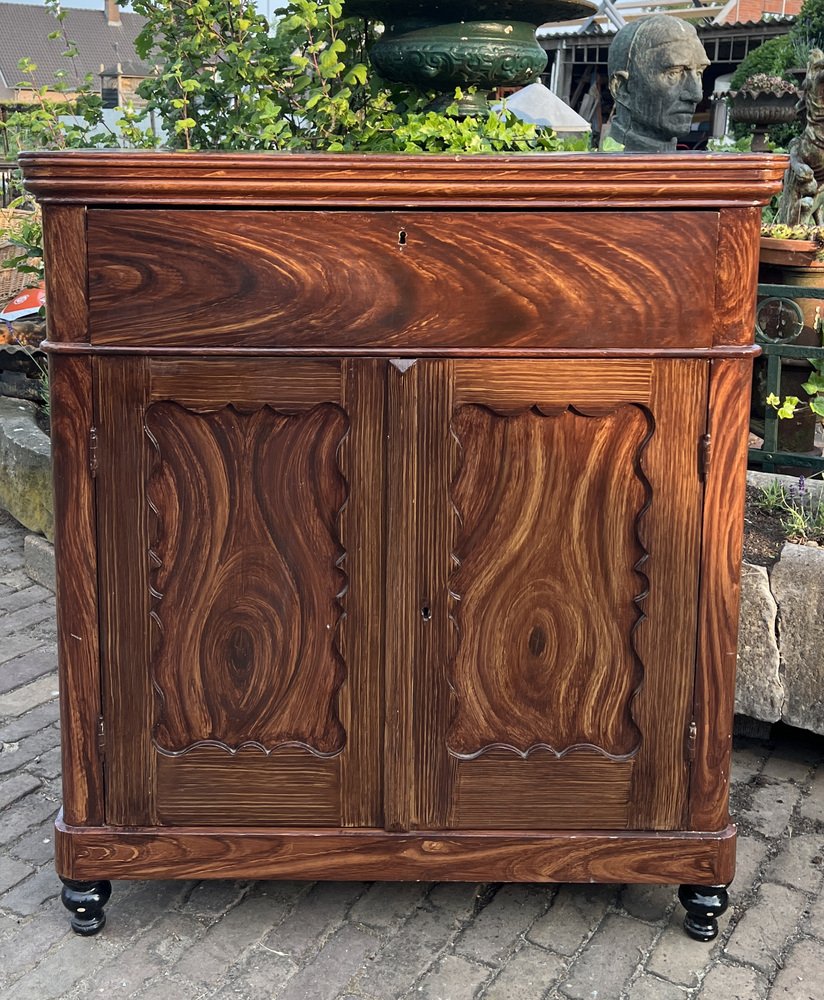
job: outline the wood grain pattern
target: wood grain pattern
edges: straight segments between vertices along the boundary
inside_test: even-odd
[[[118,152],[102,151],[22,152],[19,157],[27,189],[45,203],[168,205],[374,206],[405,207],[411,204],[460,209],[483,206],[576,207],[587,206],[709,206],[765,204],[780,188],[788,157],[759,154],[624,155],[605,154],[435,155],[278,154]]]
[[[454,809],[450,825],[465,830],[505,829],[520,830],[595,829],[621,829],[629,826],[631,782],[634,761],[616,762],[592,753],[578,754],[560,759],[544,752],[537,752],[514,766],[511,755],[501,751],[493,751],[477,760],[459,762],[456,769]]]
[[[103,770],[98,747],[98,720],[102,711],[97,604],[97,558],[94,491],[90,465],[90,430],[92,426],[92,375],[90,358],[51,357],[49,369],[49,384],[52,412],[51,429],[54,500],[58,655],[62,741],[63,806],[67,823],[98,825],[104,823]]]
[[[688,786],[686,742],[690,712],[697,623],[698,578],[700,557],[702,488],[698,468],[698,445],[705,431],[708,366],[706,362],[681,360],[657,365],[650,406],[656,421],[656,431],[647,450],[645,467],[653,489],[653,506],[642,527],[650,557],[646,569],[651,584],[644,610],[648,618],[636,636],[639,654],[646,667],[644,681],[634,705],[634,716],[647,746],[655,747],[654,753],[640,755],[633,773],[633,827],[647,829],[677,829],[683,825]]]
[[[142,418],[147,396],[148,376],[146,360],[110,359],[96,363],[97,383],[96,411],[98,434],[97,527],[99,541],[101,652],[105,724],[109,734],[106,752],[106,820],[114,824],[142,824],[154,822],[154,759],[150,744],[154,697],[149,676],[150,644],[149,622],[150,600],[148,564],[149,538],[148,511],[145,496],[148,462]]]
[[[711,835],[683,833],[670,834],[567,831],[535,834],[468,834],[431,832],[395,835],[373,830],[274,833],[265,829],[209,828],[152,829],[68,828],[59,817],[56,826],[56,863],[59,874],[71,878],[261,878],[427,880],[467,881],[676,883],[715,884],[731,882],[734,873],[736,828],[732,827]]]
[[[642,469],[643,453],[653,433],[653,418],[639,406],[628,405],[609,411],[539,410],[503,417],[485,407],[469,405],[456,409],[451,425],[461,451],[460,470],[451,493],[461,524],[450,588],[457,599],[453,614],[459,638],[458,652],[449,670],[457,708],[446,739],[451,753],[467,759],[499,746],[525,756],[539,747],[560,755],[585,746],[617,759],[636,753],[641,737],[631,715],[631,701],[645,674],[634,643],[648,587],[641,522],[653,496]]]
[[[786,158],[756,155],[411,157],[70,151],[22,154],[27,184],[43,198],[50,269],[50,346],[54,353],[60,628],[67,813],[57,824],[57,869],[66,877],[433,879],[725,883],[734,875],[735,830],[726,825],[742,492],[758,207],[779,187]],[[92,415],[98,428],[96,502],[85,468]],[[699,480],[699,442],[710,431],[714,454],[705,485]],[[105,725],[105,791],[95,728],[101,700]],[[693,719],[699,735],[690,771],[685,740]],[[100,673],[94,648],[95,598],[99,601]]]
[[[719,361],[712,363],[709,397],[709,431],[712,442],[712,460],[705,484],[700,598],[698,610],[698,645],[693,716],[697,727],[696,754],[691,771],[689,822],[692,829],[718,830],[728,823],[728,805],[742,549],[748,415],[752,366],[745,362]]]
[[[623,358],[604,361],[600,359],[577,359],[575,366],[561,360],[536,360],[527,366],[520,360],[502,359],[491,365],[487,360],[475,358],[457,360],[454,364],[455,383],[454,396],[455,405],[478,403],[500,410],[509,408],[522,409],[526,399],[533,405],[546,407],[589,404],[608,395],[611,405],[626,402],[644,403],[649,401],[654,366],[652,360],[629,360]]]
[[[157,815],[162,825],[204,824],[222,826],[336,826],[341,823],[340,758],[320,759],[304,751],[288,749],[267,757],[252,749],[243,750],[230,757],[222,750],[204,746],[182,757],[159,756],[157,760]]]
[[[88,329],[86,211],[83,207],[56,206],[43,214],[43,237],[46,286],[48,339],[53,342],[81,342],[89,340]]]
[[[705,292],[712,284],[719,225],[717,212],[402,213],[214,211],[152,212],[91,210],[88,217],[90,338],[94,344],[144,344],[148,328],[156,345],[265,345],[302,348],[316,347],[542,347],[576,345],[581,348],[643,345],[710,347],[712,342],[712,301]],[[682,266],[685,252],[692,254],[691,267]]]
[[[417,540],[411,574],[406,584],[404,610],[411,627],[408,667],[412,675],[413,737],[415,776],[414,826],[426,829],[446,828],[457,763],[448,755],[443,739],[453,708],[453,698],[446,667],[454,653],[456,638],[449,581],[458,527],[454,506],[448,502],[449,484],[458,459],[457,444],[449,426],[453,407],[454,372],[450,361],[420,361],[416,366],[417,382],[410,385],[407,403],[416,409],[416,436],[413,442],[401,442],[401,447],[412,445],[415,457],[414,492],[404,501],[409,533]],[[389,460],[392,468],[394,452],[390,449]],[[397,376],[391,369],[390,379]]]
[[[564,359],[576,361],[598,359],[606,360],[694,358],[742,358],[758,356],[761,352],[757,345],[728,345],[704,348],[652,347],[638,346],[619,348],[604,346],[593,348],[557,347],[522,348],[466,347],[420,347],[413,350],[388,347],[351,348],[318,346],[300,349],[262,346],[244,347],[231,346],[221,347],[185,346],[173,347],[137,345],[119,346],[94,345],[78,343],[62,344],[45,341],[44,350],[53,354],[89,355],[103,357],[144,357],[200,359],[229,358],[279,359],[300,357],[311,358],[408,358],[429,358],[452,357],[464,359]],[[574,339],[574,330],[569,336]]]
[[[716,268],[714,313],[715,317],[714,344],[749,344],[753,341],[755,325],[755,298],[753,291],[757,282],[761,210],[754,207],[734,211],[722,210]]]
[[[205,743],[233,751],[249,744],[267,753],[283,745],[298,745],[322,756],[341,752],[346,738],[335,707],[345,671],[336,636],[341,613],[339,597],[346,585],[337,522],[347,491],[335,456],[349,425],[344,413],[334,404],[322,404],[304,414],[286,415],[261,405],[247,414],[232,406],[207,414],[192,413],[175,403],[158,402],[147,409],[146,428],[156,459],[148,486],[148,503],[155,517],[151,551],[154,638],[150,674],[159,701],[152,740],[160,751],[178,754]]]
[[[201,411],[218,409],[231,403],[238,407],[256,406],[268,402],[275,402],[282,409],[290,412],[304,410],[323,402],[341,403],[340,362],[334,359],[320,360],[298,359],[272,360],[262,365],[259,359],[235,359],[215,358],[205,365],[202,359],[153,359],[149,361],[150,399],[171,399],[188,408]]]
[[[385,361],[359,359],[341,364],[341,397],[351,426],[339,452],[339,465],[349,488],[349,499],[340,516],[340,538],[347,555],[343,564],[349,584],[341,599],[343,612],[338,641],[348,672],[339,703],[341,721],[347,734],[347,749],[340,759],[340,795],[341,825],[349,827],[383,826],[384,690],[383,664],[386,615],[384,599],[386,545],[384,512],[387,468],[385,458]]]
[[[444,503],[455,449],[448,428],[451,405],[451,367],[448,361],[417,362],[405,370],[387,365],[387,468],[386,535],[387,540],[386,608],[391,617],[386,629],[386,688],[385,813],[387,830],[445,826],[452,766],[438,738],[448,717],[448,690],[443,664],[454,635],[449,618],[447,580],[454,527],[454,512]]]

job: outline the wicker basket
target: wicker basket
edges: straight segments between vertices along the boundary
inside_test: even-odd
[[[0,266],[0,309],[23,289],[36,284],[36,275],[28,274],[22,274],[13,268],[7,268]],[[31,218],[31,213],[25,213],[6,209],[0,211],[0,233],[4,232],[14,218]],[[0,234],[0,265],[5,261],[15,257],[19,254],[19,249]],[[31,263],[36,264],[36,260]]]

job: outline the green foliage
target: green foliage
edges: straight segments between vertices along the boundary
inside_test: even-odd
[[[274,34],[251,0],[134,0],[132,8],[147,20],[135,44],[142,59],[156,66],[156,74],[143,81],[138,91],[166,134],[165,143],[172,148],[236,150],[308,150],[377,152],[523,152],[563,148],[552,132],[521,122],[506,111],[459,118],[454,107],[443,114],[429,109],[434,94],[388,84],[367,68],[366,50],[373,38],[362,20],[345,17],[342,0],[291,0]],[[34,88],[32,63],[24,63],[20,71],[27,75],[35,100],[31,107],[11,115],[5,126],[17,148],[59,148],[120,145],[151,146],[158,142],[132,108],[120,109],[119,135],[105,125],[100,97],[92,91],[92,79],[59,82],[56,88]],[[76,59],[77,49],[66,33],[58,0],[47,0],[58,26],[53,34],[71,65]],[[71,100],[53,101],[47,95],[55,89],[72,95]]]
[[[792,419],[799,410],[807,407],[820,418],[824,418],[824,357],[806,359],[812,368],[810,376],[806,382],[801,385],[810,398],[807,402],[801,402],[797,396],[787,396],[782,400],[772,392],[767,398],[766,403],[773,408],[780,419]],[[815,322],[815,330],[820,334],[822,347],[824,347],[824,318],[817,307]]]
[[[805,478],[801,477],[796,485],[787,487],[775,480],[768,486],[761,489],[756,500],[758,506],[767,513],[779,517],[783,531],[789,539],[801,541],[824,541],[824,495],[814,496]]]
[[[789,35],[769,39],[753,50],[743,59],[732,76],[729,88],[734,91],[741,89],[743,85],[750,77],[761,74],[780,77],[789,80],[793,79],[788,71],[793,68],[794,52]]]
[[[760,489],[755,501],[756,505],[765,512],[770,514],[775,513],[783,509],[786,502],[786,494],[785,487],[777,479]]]
[[[30,106],[11,112],[5,121],[0,121],[0,130],[4,130],[8,139],[9,152],[13,157],[19,149],[44,148],[83,148],[119,145],[122,140],[104,121],[101,96],[93,90],[95,82],[91,73],[81,77],[77,63],[77,44],[69,36],[64,23],[69,12],[61,9],[59,0],[43,0],[55,19],[56,29],[48,36],[54,43],[60,45],[67,67],[57,73],[53,84],[37,86],[33,80],[38,65],[25,56],[18,64],[21,76],[16,86],[28,89],[31,99]],[[120,109],[122,118],[120,130],[131,146],[154,146],[157,142],[151,131],[141,125],[141,116],[130,106]]]
[[[804,0],[792,32],[792,36],[803,43],[808,50],[812,48],[824,48],[824,0]]]
[[[137,43],[141,57],[159,62],[160,74],[141,83],[140,93],[158,113],[172,146],[186,148],[417,152],[482,152],[560,149],[556,138],[507,114],[460,118],[426,109],[433,95],[389,84],[367,68],[365,51],[372,39],[369,30],[359,19],[346,18],[341,1],[291,0],[274,36],[250,0],[197,0],[189,7],[163,0],[134,0],[133,9],[148,19]]]
[[[792,82],[796,82],[791,70],[798,65],[798,51],[793,39],[789,34],[767,40],[749,53],[739,65],[731,78],[730,89],[734,91],[741,89],[748,79],[762,74],[782,78]],[[803,127],[797,118],[794,122],[773,125],[766,131],[768,142],[775,151],[786,149],[793,138],[800,133]],[[752,135],[752,126],[746,123],[734,122],[731,127],[735,140],[745,140]],[[802,63],[806,63],[805,56]]]
[[[19,213],[15,210],[25,207],[26,201],[25,196],[12,201],[4,215],[8,221],[4,221],[0,217],[0,241],[9,243],[17,249],[17,253],[5,259],[0,266],[15,270],[19,273],[30,276],[29,285],[35,285],[44,278],[42,242],[42,223],[39,211],[33,211],[29,214]]]

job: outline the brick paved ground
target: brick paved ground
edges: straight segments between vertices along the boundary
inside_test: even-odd
[[[28,1000],[106,996],[161,1000],[260,1000],[390,1000],[407,996],[430,1000],[816,1000],[824,999],[824,744],[795,731],[770,743],[740,740],[735,755],[734,807],[740,826],[738,874],[720,938],[711,948],[684,937],[673,887],[452,885],[237,882],[115,883],[105,931],[88,940],[69,933],[52,866],[52,821],[60,799],[53,598],[22,573],[22,528],[0,513],[0,977],[0,997]]]

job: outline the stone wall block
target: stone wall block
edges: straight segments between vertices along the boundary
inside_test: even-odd
[[[778,606],[778,628],[783,680],[786,695],[782,718],[787,724],[824,734],[824,548],[786,543],[771,573],[771,587]]]
[[[780,672],[780,660],[776,632],[777,605],[770,588],[770,580],[766,567],[745,563],[742,568],[741,585],[741,610],[740,614],[735,707],[736,713],[767,722],[774,722],[780,720],[785,693]]]
[[[0,506],[7,510],[14,518],[30,530],[53,539],[53,507],[49,440],[36,423],[34,405],[29,402],[0,397]]]

